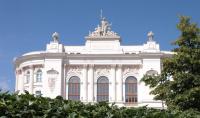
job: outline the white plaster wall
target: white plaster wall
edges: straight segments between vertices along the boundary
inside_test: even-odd
[[[44,91],[44,96],[54,98],[59,95],[61,95],[62,91],[62,85],[60,85],[64,83],[62,83],[62,79],[60,79],[64,76],[62,75],[63,73],[62,59],[45,59],[44,72],[44,76],[43,80],[44,79],[43,83]],[[59,73],[56,80],[55,87],[54,91],[52,93],[49,88],[48,81],[47,71],[51,70],[52,69],[58,71]]]
[[[139,86],[138,87],[138,96],[140,101],[139,102],[143,103],[140,105],[144,105],[151,104],[151,106],[156,104],[158,104],[153,100],[153,98],[154,96],[149,94],[151,90],[150,90],[148,86],[145,86],[144,82],[140,82]],[[149,70],[154,70],[158,72],[159,74],[160,72],[160,59],[143,59],[143,67],[140,74],[140,78],[142,78],[144,74],[147,74],[145,73]],[[153,103],[155,102],[155,104]]]

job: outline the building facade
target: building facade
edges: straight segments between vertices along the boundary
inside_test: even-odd
[[[32,94],[45,96],[46,97],[54,98],[59,95],[64,97],[66,99],[75,100],[79,100],[86,103],[92,103],[102,101],[109,101],[110,103],[114,103],[120,106],[141,106],[148,105],[148,107],[161,108],[162,106],[161,101],[152,100],[154,96],[149,94],[150,88],[140,81],[144,74],[159,74],[162,68],[162,64],[161,60],[166,57],[170,57],[173,53],[159,50],[159,44],[156,43],[153,38],[154,34],[151,32],[148,33],[148,41],[142,45],[133,45],[125,46],[121,45],[121,37],[116,33],[111,30],[111,26],[105,18],[101,18],[100,23],[93,32],[90,32],[88,36],[85,37],[86,41],[84,46],[66,46],[59,43],[59,36],[57,32],[52,35],[52,41],[46,45],[46,51],[38,51],[27,53],[15,59],[16,83],[15,90],[23,94],[25,90]]]

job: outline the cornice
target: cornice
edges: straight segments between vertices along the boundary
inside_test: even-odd
[[[32,60],[36,60],[53,59],[96,59],[94,58],[103,59],[134,59],[132,58],[136,59],[151,58],[162,58],[169,57],[173,54],[167,54],[162,52],[158,52],[152,53],[144,52],[136,54],[105,54],[69,54],[62,52],[64,53],[53,53],[45,52],[47,53],[42,53],[36,54],[26,55],[19,57],[14,60],[14,63],[15,67],[22,63],[26,61]]]

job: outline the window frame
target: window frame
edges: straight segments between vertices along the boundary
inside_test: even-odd
[[[38,69],[36,73],[36,77],[35,82],[38,83],[42,82],[42,75],[43,73],[41,69]]]
[[[77,76],[73,76],[69,78],[68,83],[68,100],[80,101],[80,78]],[[78,80],[75,80],[76,79]]]
[[[137,82],[137,78],[133,76],[128,76],[125,80],[125,101],[124,99],[126,105],[127,104],[136,104],[138,101],[138,89]]]
[[[108,77],[104,76],[100,76],[97,80],[97,102],[108,101],[109,101],[109,81]]]
[[[24,84],[29,84],[30,80],[30,71],[27,71],[25,76],[25,80]]]

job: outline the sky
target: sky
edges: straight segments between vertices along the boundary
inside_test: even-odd
[[[108,21],[112,23],[112,30],[118,33],[122,39],[121,45],[141,45],[147,41],[147,32],[152,31],[155,33],[154,40],[160,44],[160,50],[170,50],[174,47],[170,44],[179,37],[180,32],[176,29],[176,24],[180,21],[178,16],[183,15],[190,16],[193,22],[200,24],[200,0],[0,0],[0,88],[13,92],[15,87],[15,79],[13,59],[20,56],[25,53],[33,51],[45,50],[46,44],[50,42],[52,33],[57,31],[60,35],[60,42],[65,45],[84,45],[85,41],[84,37],[87,36],[89,31],[93,31],[99,22],[100,14],[100,10],[102,9],[104,18],[105,16]]]

